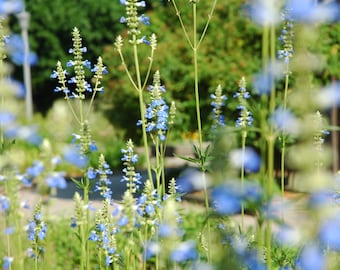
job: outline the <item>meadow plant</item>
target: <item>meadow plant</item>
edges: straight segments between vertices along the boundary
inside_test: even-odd
[[[340,249],[338,207],[339,190],[334,183],[336,177],[328,172],[329,158],[326,136],[329,128],[318,107],[324,109],[333,104],[328,100],[337,91],[328,92],[317,101],[318,92],[309,78],[313,61],[306,57],[310,54],[308,43],[315,41],[309,30],[310,24],[336,20],[335,5],[315,5],[310,0],[280,2],[279,6],[272,1],[253,1],[247,10],[250,17],[262,31],[262,71],[253,76],[252,84],[246,85],[245,76],[238,82],[238,90],[234,95],[238,105],[236,123],[229,127],[226,120],[226,98],[219,84],[212,96],[212,135],[204,139],[202,130],[199,81],[201,69],[198,60],[200,47],[206,35],[218,1],[212,1],[207,20],[199,27],[197,12],[200,1],[191,0],[186,3],[192,6],[192,34],[185,25],[176,1],[170,0],[178,18],[186,40],[193,53],[194,87],[198,135],[198,146],[194,145],[196,157],[181,157],[198,166],[203,178],[204,206],[194,205],[195,211],[185,209],[192,204],[181,198],[175,178],[167,179],[165,152],[174,122],[176,108],[173,102],[169,107],[165,99],[165,87],[161,82],[160,70],[154,73],[152,84],[148,87],[157,45],[156,34],[143,35],[144,27],[151,24],[149,17],[140,11],[146,6],[146,1],[120,0],[127,13],[119,19],[127,28],[127,34],[117,37],[114,44],[127,77],[138,96],[140,119],[137,124],[141,126],[145,160],[146,176],[136,171],[139,158],[132,140],[128,139],[122,151],[122,182],[127,183],[121,201],[114,201],[112,187],[113,173],[103,154],[99,154],[96,165],[89,163],[91,153],[98,150],[91,133],[90,117],[96,95],[104,91],[101,81],[107,70],[100,56],[94,65],[84,58],[87,48],[83,46],[79,30],[75,27],[72,33],[73,47],[68,51],[72,56],[64,68],[60,61],[50,76],[59,82],[54,91],[62,94],[79,129],[70,133],[73,139],[69,147],[65,148],[62,157],[55,156],[48,141],[41,141],[32,131],[15,123],[15,115],[4,106],[10,94],[5,91],[1,93],[0,130],[1,161],[0,174],[0,209],[3,244],[0,250],[2,269],[24,269],[24,262],[38,269],[52,266],[45,262],[52,246],[48,242],[51,223],[43,215],[43,203],[38,203],[26,228],[26,240],[23,236],[21,210],[17,195],[20,185],[44,184],[48,191],[67,186],[66,175],[57,169],[61,159],[78,167],[80,176],[72,180],[83,190],[74,194],[75,212],[71,222],[75,238],[79,240],[79,257],[75,259],[78,269],[297,269],[301,270],[324,269],[339,269],[340,263],[336,258]],[[287,204],[285,200],[284,177],[287,162],[296,172],[294,177],[309,193],[302,202],[305,212],[300,214],[310,222],[302,230],[286,223]],[[12,163],[11,138],[23,138],[40,144],[40,159],[35,160],[21,175]],[[222,173],[223,179],[209,189],[206,183],[207,174],[214,176],[214,154],[225,157],[227,172]],[[280,150],[281,189],[279,204],[276,196],[278,188],[275,181],[275,149],[277,145]],[[225,140],[230,140],[236,131],[242,139],[234,145],[230,142],[225,149],[216,144],[220,136],[226,136]],[[92,189],[102,197],[100,209],[92,209],[89,195]],[[146,74],[141,74],[140,50],[149,50]],[[15,10],[14,1],[4,1],[5,5],[0,2],[0,11],[7,15]],[[124,46],[132,46],[133,63],[125,63]],[[1,57],[1,87],[6,85],[4,78],[9,73]],[[207,138],[215,148],[213,153],[202,145]],[[245,224],[245,213],[253,218],[255,226]],[[279,39],[281,47],[277,50],[276,29],[282,27]],[[150,145],[155,147],[155,163],[151,164]],[[29,258],[22,256],[25,244],[30,247],[26,252]],[[293,136],[298,141],[288,143],[288,136]],[[241,213],[240,225],[233,217]],[[280,25],[280,13],[285,16]],[[289,82],[294,74],[295,84]],[[3,39],[0,48],[5,51]],[[129,41],[125,44],[123,36]]]

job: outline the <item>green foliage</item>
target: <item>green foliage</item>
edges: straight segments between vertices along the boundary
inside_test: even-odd
[[[211,108],[209,97],[219,83],[230,98],[237,89],[237,83],[241,76],[248,78],[260,69],[260,43],[261,39],[260,30],[253,26],[242,12],[242,2],[233,0],[228,2],[221,1],[217,4],[215,13],[208,29],[208,34],[201,44],[199,55],[198,64],[202,71],[199,76],[201,103],[203,124],[209,119]],[[177,109],[176,119],[177,125],[187,132],[196,130],[194,84],[194,71],[192,65],[192,51],[187,44],[179,24],[178,19],[171,5],[154,2],[149,14],[152,23],[148,29],[147,37],[153,32],[157,34],[158,45],[155,53],[154,68],[160,70],[162,81],[168,90],[169,100],[175,100]],[[105,100],[107,104],[105,108],[112,123],[126,129],[127,136],[135,140],[140,137],[136,131],[135,124],[138,119],[137,94],[132,90],[126,77],[122,77],[123,73],[123,68],[113,48],[106,48],[103,57],[110,71],[107,91]],[[211,2],[201,1],[198,6],[198,33],[202,32]],[[181,15],[186,25],[191,31],[191,6],[188,1],[180,4]],[[127,45],[122,48],[129,64],[132,56]],[[205,132],[210,132],[210,125],[205,125]],[[144,59],[146,54],[142,52],[139,59]]]
[[[50,75],[56,64],[56,59],[65,62],[71,58],[67,53],[72,46],[71,37],[72,28],[76,27],[80,29],[84,38],[83,44],[88,48],[87,56],[89,61],[96,62],[98,56],[102,54],[102,47],[106,44],[112,44],[115,36],[116,32],[123,28],[118,19],[123,13],[124,8],[118,1],[106,0],[86,0],[72,1],[56,0],[52,1],[38,0],[31,0],[26,2],[26,8],[30,14],[29,36],[31,50],[37,53],[39,58],[38,64],[32,68],[32,81],[35,105],[43,112],[47,111],[51,105],[51,101],[55,99],[57,95],[51,95],[51,90],[55,89],[55,82],[49,79]],[[13,17],[14,28],[13,32],[20,32],[19,27]],[[17,67],[17,73],[21,75],[21,67]]]

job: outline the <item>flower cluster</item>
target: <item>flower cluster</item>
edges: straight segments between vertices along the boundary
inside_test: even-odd
[[[162,141],[166,141],[166,135],[168,128],[169,111],[169,107],[163,99],[162,94],[166,91],[164,86],[160,83],[160,74],[157,70],[154,75],[153,81],[153,85],[149,85],[148,89],[151,95],[151,102],[146,109],[145,117],[147,120],[146,127],[146,131],[151,134],[155,134]],[[140,120],[137,124],[138,125],[142,124]]]
[[[221,85],[218,85],[214,94],[211,94],[210,96],[213,101],[212,100],[211,104],[213,108],[213,122],[212,129],[216,129],[219,126],[224,126],[225,124],[225,119],[223,114],[222,113],[222,109],[225,105],[225,100],[226,102],[227,98],[225,95],[222,95],[222,89]]]
[[[87,60],[83,60],[83,54],[87,52],[87,48],[82,46],[82,39],[79,30],[75,27],[72,33],[73,48],[69,49],[69,53],[73,55],[73,60],[69,60],[66,65],[67,68],[73,68],[74,72],[74,76],[73,76],[68,79],[66,77],[72,73],[68,70],[64,70],[60,61],[57,62],[56,70],[53,71],[50,77],[58,80],[59,86],[55,88],[55,92],[63,91],[65,95],[65,99],[73,98],[80,99],[85,99],[85,92],[90,92],[94,96],[98,92],[103,92],[104,88],[100,86],[102,77],[103,74],[107,74],[107,68],[103,65],[101,57],[98,58],[97,64],[92,66],[91,62]],[[92,88],[91,84],[86,80],[85,75],[87,69],[93,73],[94,73],[94,88]],[[68,85],[75,85],[74,90],[70,90]]]
[[[286,10],[282,12],[283,26],[279,40],[281,44],[282,48],[282,49],[278,50],[278,58],[284,60],[284,62],[288,64],[293,56],[294,52],[293,43],[294,35],[294,31],[293,27],[294,27],[292,16],[291,18],[290,13],[288,10]]]
[[[41,204],[39,203],[36,207],[34,212],[34,216],[27,226],[27,237],[30,242],[31,240],[31,248],[29,248],[28,253],[30,257],[37,259],[40,255],[40,254],[44,252],[44,248],[41,246],[41,242],[46,238],[47,228],[47,226],[43,218],[41,211]]]
[[[105,259],[105,265],[108,266],[113,262],[118,260],[119,256],[117,252],[116,239],[115,234],[117,233],[117,229],[115,228],[114,223],[112,219],[112,215],[109,212],[109,201],[104,199],[104,204],[102,209],[96,213],[96,225],[94,229],[90,233],[89,240],[97,243],[98,250],[104,253]]]
[[[123,182],[123,181],[127,182],[127,187],[130,193],[135,193],[139,188],[140,183],[141,185],[141,176],[140,174],[135,172],[135,166],[133,166],[137,163],[138,159],[138,155],[134,153],[134,146],[132,141],[131,139],[127,141],[126,148],[121,150],[123,154],[124,154],[122,158],[123,164],[126,167],[122,170],[124,175],[121,181]]]
[[[101,196],[105,199],[106,199],[110,200],[112,196],[112,192],[109,186],[111,184],[111,180],[107,177],[112,174],[112,172],[107,162],[106,162],[103,154],[101,154],[99,158],[99,165],[97,170],[92,169],[94,168],[89,168],[87,174],[87,175],[90,180],[95,179],[98,173],[99,177],[98,182],[97,182],[95,187],[95,191],[99,191]]]
[[[137,201],[137,213],[142,217],[141,221],[141,225],[150,225],[153,230],[155,229],[155,224],[158,224],[159,221],[157,217],[157,209],[161,209],[161,202],[156,190],[154,189],[152,184],[150,180],[146,180],[143,192]]]
[[[320,112],[318,111],[317,111],[315,116],[314,119],[315,130],[313,140],[313,142],[317,151],[320,152],[322,151],[322,145],[323,145],[325,140],[325,136],[329,134],[329,131],[324,128],[324,124],[325,126],[324,120]]]
[[[250,97],[250,93],[246,90],[246,82],[244,77],[243,76],[239,82],[239,91],[234,94],[234,98],[237,98],[239,102],[238,108],[240,112],[239,115],[240,115],[236,121],[236,127],[246,128],[248,126],[252,126],[253,120],[252,114],[248,109],[247,99],[251,98]]]
[[[126,6],[126,17],[121,17],[120,20],[121,23],[126,23],[129,29],[129,34],[135,35],[139,35],[140,33],[139,26],[141,23],[145,25],[149,25],[150,24],[149,17],[144,14],[143,14],[139,16],[138,13],[138,8],[141,7],[145,7],[146,5],[145,1],[127,0],[121,0],[120,3]]]

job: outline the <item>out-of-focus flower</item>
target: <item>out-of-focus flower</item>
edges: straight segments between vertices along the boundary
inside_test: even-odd
[[[171,253],[170,256],[171,261],[176,262],[183,262],[191,260],[196,260],[198,256],[198,254],[196,248],[196,243],[193,241],[189,241],[191,240],[180,243]]]
[[[309,23],[316,23],[334,21],[340,19],[340,8],[339,4],[334,2],[328,3],[322,3],[316,4],[314,0],[288,0],[286,4],[287,9],[291,10],[291,15],[294,20],[298,22]]]
[[[65,178],[65,173],[63,172],[51,172],[45,179],[46,184],[51,188],[55,188],[64,189],[68,186],[67,185]]]
[[[340,81],[338,81],[324,88],[319,91],[318,91],[315,101],[324,109],[328,109],[334,106],[336,106],[340,105]]]
[[[24,49],[24,43],[22,38],[21,35],[15,34],[13,34],[6,39],[6,46],[7,52],[10,57],[15,64],[18,65],[23,65],[25,60]],[[33,52],[29,52],[28,58],[28,62],[30,65],[34,65],[38,63],[38,58],[37,54]],[[1,2],[0,5],[1,7]]]
[[[303,248],[298,258],[296,263],[297,269],[302,270],[314,270],[327,269],[325,268],[326,264],[326,261],[324,253],[319,246],[315,243],[307,243]]]
[[[20,12],[23,11],[24,7],[24,4],[22,0],[0,0],[0,15],[6,15],[15,14]]]
[[[244,171],[248,172],[256,172],[260,169],[261,163],[261,159],[257,152],[252,148],[251,147],[247,147],[244,149],[239,148],[241,149],[232,150],[229,154],[229,159],[232,166],[237,169],[241,169],[243,164]]]
[[[284,132],[290,134],[297,134],[299,131],[299,121],[290,110],[282,108],[277,108],[279,109],[276,109],[271,117],[271,120],[274,126],[274,128],[281,132]]]
[[[256,24],[261,25],[271,25],[276,24],[280,22],[280,18],[279,7],[275,1],[269,0],[254,0],[250,5],[246,6],[246,11],[250,17]]]
[[[80,153],[79,147],[73,146],[69,146],[64,150],[63,155],[64,159],[68,162],[76,166],[76,167],[83,168],[88,164],[88,158]]]
[[[322,221],[319,227],[319,231],[318,236],[319,240],[324,247],[334,251],[340,251],[340,219],[338,216],[328,219]]]

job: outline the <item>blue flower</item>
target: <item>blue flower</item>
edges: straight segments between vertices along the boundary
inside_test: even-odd
[[[276,109],[271,117],[271,120],[274,126],[278,131],[285,132],[289,134],[294,134],[298,133],[299,129],[299,124],[298,120],[290,110],[282,108],[277,108],[279,109]]]
[[[321,22],[334,21],[340,19],[340,14],[339,10],[340,8],[339,4],[334,2],[326,4],[315,4],[315,0],[288,0],[286,4],[287,9],[291,10],[291,15],[295,21],[299,22],[308,23],[315,22],[313,23]]]
[[[3,261],[2,270],[6,270],[10,269],[11,264],[13,261],[14,260],[13,257],[11,257],[5,256],[4,258],[3,256]]]
[[[74,146],[72,146],[67,148],[64,151],[63,156],[66,161],[76,166],[76,167],[83,168],[87,166],[88,162],[88,158],[80,153],[80,149]]]
[[[338,81],[334,83],[328,86],[327,86],[319,91],[318,91],[317,95],[316,100],[324,109],[328,109],[334,106],[336,106],[340,105],[340,81]]]
[[[53,172],[49,174],[45,180],[46,184],[51,188],[55,188],[64,189],[68,186],[67,185],[64,175],[65,177],[65,173],[63,172]]]
[[[319,227],[319,231],[318,236],[319,240],[323,246],[331,250],[336,251],[340,251],[340,219],[338,216],[325,220],[322,221]]]
[[[143,14],[139,17],[139,21],[144,24],[146,25],[150,25],[150,21],[149,17],[144,14]]]
[[[9,211],[10,205],[10,201],[6,196],[2,195],[0,195],[0,210],[3,212],[7,211],[8,209]]]
[[[198,256],[198,254],[196,248],[196,243],[193,241],[189,241],[191,240],[180,243],[170,254],[170,260],[174,262],[184,262],[190,260],[196,260]]]
[[[97,231],[92,230],[88,239],[91,241],[94,241],[95,242],[99,240],[99,238],[96,232]]]
[[[21,35],[15,34],[13,34],[6,39],[6,45],[7,51],[13,62],[18,65],[23,65],[24,63],[25,58],[24,51],[24,43]],[[28,58],[28,62],[30,65],[34,65],[38,62],[38,58],[36,54],[33,52],[29,52]],[[1,8],[1,4],[0,2],[0,6]]]
[[[306,245],[305,245],[301,251],[296,263],[297,269],[302,270],[316,270],[327,269],[325,268],[326,264],[326,261],[324,253],[316,243],[310,243]]]
[[[122,227],[126,226],[129,222],[129,218],[128,220],[127,215],[126,217],[125,215],[121,217],[118,221],[118,225]]]
[[[241,186],[235,182],[231,182],[224,185],[214,188],[211,193],[211,198],[215,209],[219,214],[224,215],[231,215],[237,213],[241,211],[242,201],[243,196]]]
[[[231,164],[234,168],[241,169],[243,164],[243,166],[245,171],[250,172],[255,172],[259,171],[261,164],[261,159],[257,152],[252,148],[251,147],[247,147],[244,149],[239,149],[233,150],[229,153],[229,157]]]
[[[4,15],[15,14],[20,12],[24,10],[24,4],[22,0],[1,0],[0,3],[0,15]]]
[[[251,5],[246,6],[246,11],[251,18],[254,22],[260,25],[270,25],[279,23],[279,17],[280,19],[278,5],[275,4],[275,1],[261,0],[254,0]]]

